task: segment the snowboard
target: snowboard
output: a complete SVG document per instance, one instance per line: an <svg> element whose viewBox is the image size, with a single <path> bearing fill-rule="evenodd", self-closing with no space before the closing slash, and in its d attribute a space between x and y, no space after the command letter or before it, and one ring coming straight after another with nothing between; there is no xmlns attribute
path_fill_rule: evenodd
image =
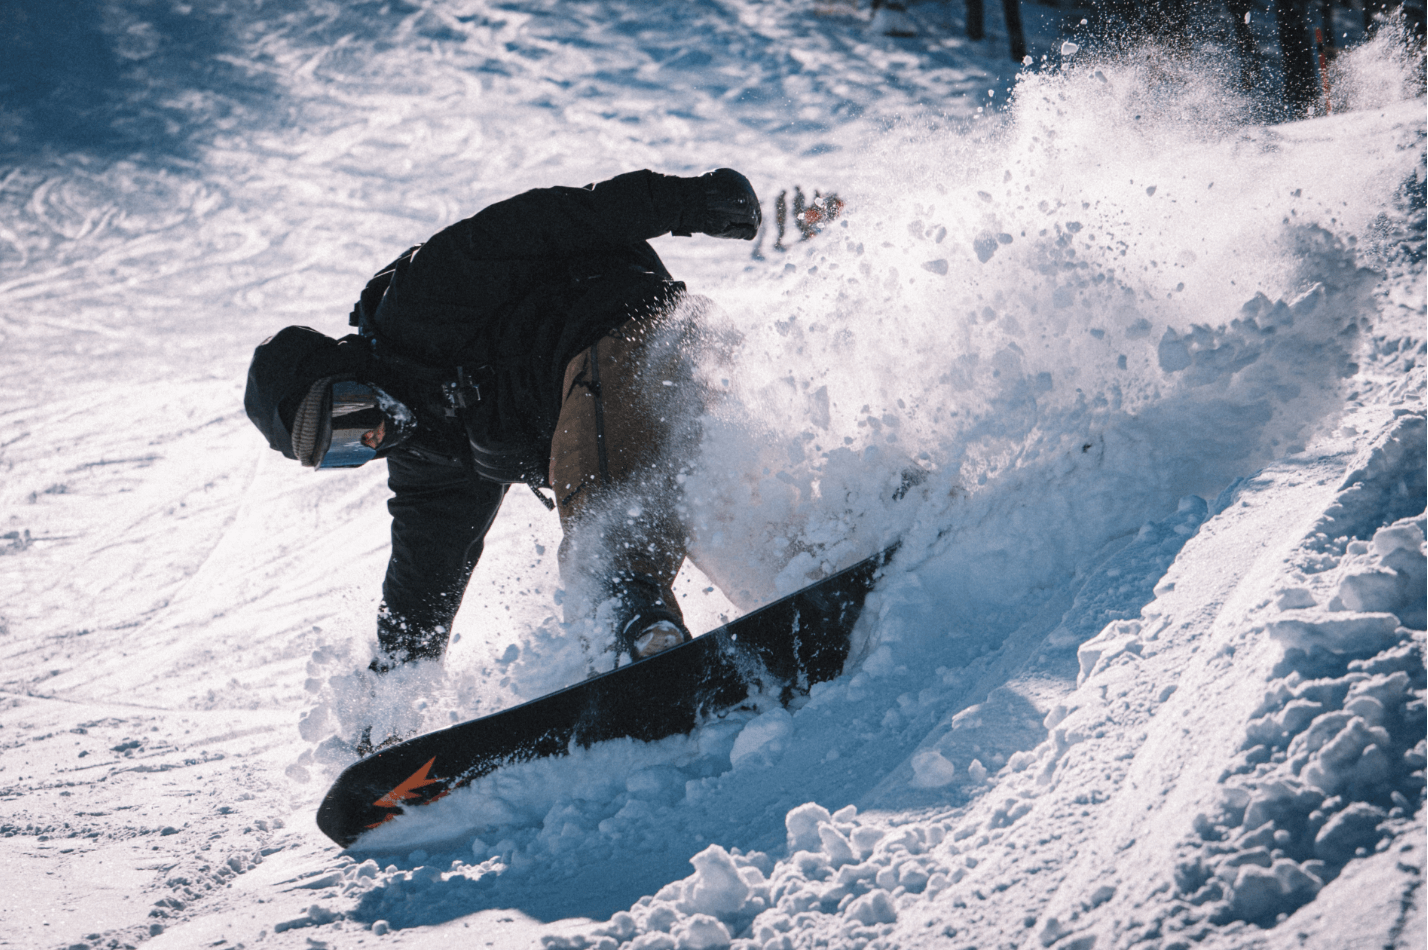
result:
<svg viewBox="0 0 1428 950"><path fill-rule="evenodd" d="M336 843L347 848L368 830L433 801L508 764L567 754L574 745L585 747L618 737L652 741L692 731L702 719L728 712L756 694L775 696L785 705L817 684L840 676L850 651L852 631L864 602L897 545L674 648L509 709L403 741L355 762L340 773L317 810L317 826Z"/></svg>

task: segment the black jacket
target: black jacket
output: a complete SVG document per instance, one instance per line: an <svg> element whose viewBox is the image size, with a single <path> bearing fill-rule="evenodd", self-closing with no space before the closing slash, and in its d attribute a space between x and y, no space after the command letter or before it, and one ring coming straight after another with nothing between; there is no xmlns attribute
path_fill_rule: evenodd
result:
<svg viewBox="0 0 1428 950"><path fill-rule="evenodd" d="M543 483L561 396L560 389L566 365L579 352L630 318L669 307L685 288L673 280L647 240L658 235L689 230L687 219L702 208L695 181L640 170L585 188L558 187L533 190L495 204L437 233L409 258L400 261L367 331L375 336L386 382L415 404L428 423L427 448L453 452L449 430L444 441L431 428L436 406L431 388L419 385L416 364L449 378L459 365L478 388L480 398L464 414L478 474L493 481Z"/></svg>
<svg viewBox="0 0 1428 950"><path fill-rule="evenodd" d="M379 640L389 655L406 658L441 655L468 580L509 482L545 483L566 364L603 335L636 315L669 306L682 292L646 240L671 231L688 232L704 206L697 182L640 170L585 188L559 187L533 190L496 204L439 232L407 259L399 259L392 280L363 331L375 340L377 378L418 412L418 437L388 454L392 546L379 617ZM446 414L439 387L459 365L476 384L481 397L467 405L464 433ZM479 479L460 463L467 449Z"/></svg>

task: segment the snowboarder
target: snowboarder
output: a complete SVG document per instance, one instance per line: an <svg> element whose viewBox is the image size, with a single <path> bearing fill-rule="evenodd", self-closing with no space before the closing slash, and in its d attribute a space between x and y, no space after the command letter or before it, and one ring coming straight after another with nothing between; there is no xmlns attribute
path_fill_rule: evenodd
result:
<svg viewBox="0 0 1428 950"><path fill-rule="evenodd" d="M508 486L524 482L559 512L563 534L559 557L563 585L586 596L567 596L566 613L600 611L622 652L639 660L690 638L670 585L685 556L685 531L678 514L676 476L689 458L699 400L689 352L702 306L670 274L646 240L668 233L752 240L760 226L759 202L747 178L729 168L688 179L639 170L591 186L536 189L496 203L411 248L369 282L351 316L360 332L337 340L305 327L288 327L257 347L248 374L245 411L273 448L311 468L355 467L378 457L387 459L393 543L378 618L379 655L370 667L380 674L406 661L443 656L462 596Z"/></svg>

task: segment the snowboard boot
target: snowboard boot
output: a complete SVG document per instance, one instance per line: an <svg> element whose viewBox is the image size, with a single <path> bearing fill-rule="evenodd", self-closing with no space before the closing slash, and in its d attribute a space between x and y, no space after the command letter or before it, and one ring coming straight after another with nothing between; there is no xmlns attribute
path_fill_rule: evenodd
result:
<svg viewBox="0 0 1428 950"><path fill-rule="evenodd" d="M414 663L410 658L379 651L366 667L349 676L332 680L335 691L334 708L338 715L338 734L359 758L364 758L407 740L423 731L423 717L417 699L431 695L439 689L444 675L440 663L420 658Z"/></svg>
<svg viewBox="0 0 1428 950"><path fill-rule="evenodd" d="M615 615L608 620L615 635L615 648L635 662L680 645L692 639L671 590L655 576L620 570L610 580L610 590L617 604Z"/></svg>
<svg viewBox="0 0 1428 950"><path fill-rule="evenodd" d="M641 610L625 624L620 636L621 644L633 663L689 642L692 638L678 616L671 611L658 607Z"/></svg>
<svg viewBox="0 0 1428 950"><path fill-rule="evenodd" d="M371 736L373 727L368 726L363 728L353 747L354 751L359 758L365 758L375 753L399 744L412 736L394 733L381 740L374 743Z"/></svg>
<svg viewBox="0 0 1428 950"><path fill-rule="evenodd" d="M634 660L643 659L687 642L691 639L687 631L670 620L665 619L656 621L645 628L631 642L631 653Z"/></svg>

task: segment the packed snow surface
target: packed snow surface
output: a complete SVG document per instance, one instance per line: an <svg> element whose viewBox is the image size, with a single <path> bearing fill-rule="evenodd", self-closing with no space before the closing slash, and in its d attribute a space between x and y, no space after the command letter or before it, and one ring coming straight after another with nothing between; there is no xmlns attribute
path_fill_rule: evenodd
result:
<svg viewBox="0 0 1428 950"><path fill-rule="evenodd" d="M0 126L0 550L3 947L474 947L1157 949L1424 946L1425 311L1423 66L1384 29L1337 60L1335 114L1279 125L1230 85L1215 50L1102 57L1061 11L1025 4L1032 61L1009 64L998 9L983 43L965 42L952 7L914 5L917 38L880 36L852 3L423 0L409 3L98 4L72 16L22 2ZM665 237L655 243L674 273L711 304L699 363L711 393L699 466L684 484L696 558L676 586L694 628L704 631L899 539L902 546L867 604L847 672L789 708L757 703L661 743L612 742L504 769L339 851L314 828L315 803L351 755L353 728L429 729L500 710L609 667L560 623L556 523L527 492L511 492L466 597L447 658L372 682L365 672L387 547L384 466L315 475L270 453L240 409L251 347L291 322L339 335L365 277L414 241L528 186L587 183L638 167L689 175L723 164L741 169L761 192L768 227L754 244ZM811 240L773 231L774 198L795 188L844 200L842 216Z"/></svg>

